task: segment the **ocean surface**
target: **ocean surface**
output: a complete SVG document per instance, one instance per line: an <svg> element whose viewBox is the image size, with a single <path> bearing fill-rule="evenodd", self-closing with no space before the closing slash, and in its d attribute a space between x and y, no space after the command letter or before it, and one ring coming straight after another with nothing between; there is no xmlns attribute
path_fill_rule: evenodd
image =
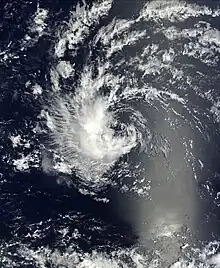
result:
<svg viewBox="0 0 220 268"><path fill-rule="evenodd" d="M220 155L220 2L216 1L105 0L93 1L13 1L2 0L0 6L0 242L0 267L33 268L175 268L220 268L220 167L219 163Z"/></svg>

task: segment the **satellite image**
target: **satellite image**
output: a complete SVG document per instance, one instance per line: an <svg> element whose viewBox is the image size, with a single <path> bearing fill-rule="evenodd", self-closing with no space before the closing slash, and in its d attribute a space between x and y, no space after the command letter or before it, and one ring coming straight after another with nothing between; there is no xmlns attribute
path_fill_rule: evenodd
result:
<svg viewBox="0 0 220 268"><path fill-rule="evenodd" d="M154 0L79 0L2 0L0 4L0 212L0 268L220 268L220 262L220 1Z"/></svg>

